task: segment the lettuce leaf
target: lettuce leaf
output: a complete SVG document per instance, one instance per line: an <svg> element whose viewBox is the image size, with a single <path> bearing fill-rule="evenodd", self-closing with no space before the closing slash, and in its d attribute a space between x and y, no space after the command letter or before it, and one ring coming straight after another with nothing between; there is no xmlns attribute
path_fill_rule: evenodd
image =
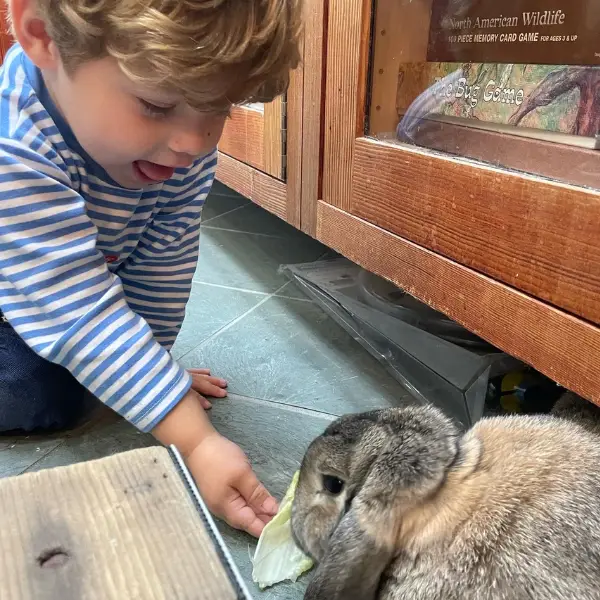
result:
<svg viewBox="0 0 600 600"><path fill-rule="evenodd" d="M288 489L280 505L278 513L265 527L259 539L253 559L253 570L252 577L261 590L286 580L296 581L299 576L313 567L313 561L298 548L292 536L291 525L291 516L292 504L300 472L296 472Z"/></svg>

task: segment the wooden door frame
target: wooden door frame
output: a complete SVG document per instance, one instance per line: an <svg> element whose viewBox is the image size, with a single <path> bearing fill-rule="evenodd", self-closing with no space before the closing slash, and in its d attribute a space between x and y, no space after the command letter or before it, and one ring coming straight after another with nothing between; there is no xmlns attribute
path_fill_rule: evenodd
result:
<svg viewBox="0 0 600 600"><path fill-rule="evenodd" d="M584 189L491 167L418 148L393 146L364 136L372 13L371 0L330 0L324 4L326 41L322 59L327 75L322 90L324 108L319 127L322 134L318 142L305 134L304 154L309 156L319 148L322 155L322 184L304 178L302 216L302 229L363 267L390 280L501 349L524 361L564 386L600 405L600 329L591 321L598 316L599 288L591 269L596 268L600 241L589 222L600 223L600 195L596 190ZM448 222L450 215L440 212L448 209L430 185L433 178L454 197L456 193L456 169L477 198L469 203L475 223L464 223L474 234L481 225L477 211L482 196L489 192L494 181L501 181L513 191L503 197L508 212L516 210L521 219L538 219L537 241L552 249L551 239L565 218L579 218L581 238L568 240L588 246L588 273L577 256L568 258L577 270L565 273L553 291L550 287L551 265L539 263L539 247L523 248L522 255L494 270L492 261L470 249L466 252L448 242L441 244L430 234ZM395 194L402 185L402 201L410 205L416 197L428 202L432 219L430 227L414 227L407 213L393 220L397 231L385 230L377 220L376 203ZM307 87L319 85L316 74L311 71L309 83L305 74L305 104ZM584 293L586 302L574 305L575 287ZM496 224L492 224L496 238L506 240L506 233ZM528 212L523 200L547 211ZM545 258L564 260L556 251ZM310 158L303 160L305 175L310 162ZM475 250L480 250L483 242L475 240ZM429 195L423 196L423 188L429 188ZM306 123L312 113L305 112Z"/></svg>
<svg viewBox="0 0 600 600"><path fill-rule="evenodd" d="M217 169L217 178L226 185L299 229L301 224L302 131L303 125L302 107L304 78L304 69L301 65L291 73L289 86L284 98L279 98L265 106L265 117L261 126L256 124L257 116L246 112L252 109L236 109L219 144L219 157ZM242 132L247 132L244 143L246 150L235 150L235 128ZM277 167L281 162L281 154L277 152L277 148L281 148L283 140L285 151L285 169L283 173ZM282 113L281 101L285 101L285 130L277 126ZM262 147L262 160L256 150ZM304 44L300 51L304 52Z"/></svg>
<svg viewBox="0 0 600 600"><path fill-rule="evenodd" d="M285 181L285 94L270 102L263 105L262 110L253 106L234 107L230 117L226 122L222 136L219 142L219 151L237 160L245 163L279 180Z"/></svg>

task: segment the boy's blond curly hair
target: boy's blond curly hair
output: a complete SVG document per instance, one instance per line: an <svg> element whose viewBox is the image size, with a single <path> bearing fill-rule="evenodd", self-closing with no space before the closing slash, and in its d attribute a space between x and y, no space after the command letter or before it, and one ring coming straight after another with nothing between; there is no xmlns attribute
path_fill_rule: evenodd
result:
<svg viewBox="0 0 600 600"><path fill-rule="evenodd" d="M37 0L39 14L46 24L48 34L55 43L67 70L74 71L82 62L107 56L113 56L127 76L145 85L178 92L192 106L200 110L227 110L231 104L270 101L287 90L290 71L300 62L301 0Z"/></svg>

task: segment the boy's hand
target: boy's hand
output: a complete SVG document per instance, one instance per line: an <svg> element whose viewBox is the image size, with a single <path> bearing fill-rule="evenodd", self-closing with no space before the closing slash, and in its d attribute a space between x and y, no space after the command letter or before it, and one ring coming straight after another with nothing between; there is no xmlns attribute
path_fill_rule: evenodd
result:
<svg viewBox="0 0 600 600"><path fill-rule="evenodd" d="M278 507L276 502L256 478L243 451L235 444L216 432L200 402L199 395L191 388L186 395L152 431L155 437L165 445L174 444L182 454L209 508L215 515L224 519L232 526L246 531L255 536L259 536L265 524L276 514Z"/></svg>
<svg viewBox="0 0 600 600"><path fill-rule="evenodd" d="M206 410L210 409L212 405L210 401L205 398L208 396L222 398L228 395L225 389L228 383L223 379L211 376L209 369L187 369L192 377L192 389L200 395L200 400L202 407Z"/></svg>
<svg viewBox="0 0 600 600"><path fill-rule="evenodd" d="M186 461L198 485L201 494L211 511L217 516L222 518L231 526L245 531L258 538L264 527L277 512L278 506L276 501L258 480L251 467L246 456L239 446L217 433L207 436L192 452Z"/></svg>

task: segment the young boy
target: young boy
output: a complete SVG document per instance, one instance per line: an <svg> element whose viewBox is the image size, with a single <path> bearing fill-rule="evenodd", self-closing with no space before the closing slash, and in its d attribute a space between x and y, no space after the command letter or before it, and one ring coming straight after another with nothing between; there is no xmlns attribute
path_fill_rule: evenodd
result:
<svg viewBox="0 0 600 600"><path fill-rule="evenodd" d="M232 103L268 101L283 92L299 58L300 0L9 0L9 14L16 43L6 55L0 76L0 431L68 427L80 412L86 390L143 431L151 431L162 444L175 444L184 455L210 509L232 525L258 536L277 509L276 501L258 481L240 448L217 433L204 412L210 405L204 396L225 396L226 383L204 370L186 372L168 354L182 323L197 259L201 210L213 181L217 159L216 146Z"/></svg>

